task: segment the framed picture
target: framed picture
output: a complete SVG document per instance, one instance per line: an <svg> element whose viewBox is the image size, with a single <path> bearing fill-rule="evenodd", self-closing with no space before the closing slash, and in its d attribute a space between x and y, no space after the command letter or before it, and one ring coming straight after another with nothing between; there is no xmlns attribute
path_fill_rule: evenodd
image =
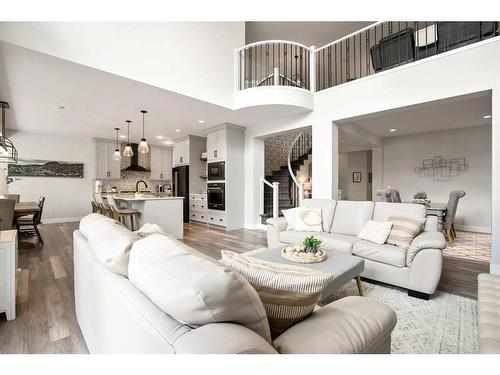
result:
<svg viewBox="0 0 500 375"><path fill-rule="evenodd" d="M361 181L361 172L353 172L353 183L360 183Z"/></svg>

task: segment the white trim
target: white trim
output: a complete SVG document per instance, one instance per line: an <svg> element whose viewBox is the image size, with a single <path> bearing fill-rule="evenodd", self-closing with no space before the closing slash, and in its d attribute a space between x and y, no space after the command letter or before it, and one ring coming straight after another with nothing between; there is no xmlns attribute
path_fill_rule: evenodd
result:
<svg viewBox="0 0 500 375"><path fill-rule="evenodd" d="M313 51L308 47L300 43L292 41L282 40L266 40L264 41L260 41L248 44L242 47L236 49L236 52L239 52L247 48L256 46L274 43L278 43L291 44L296 45L305 49L311 52Z"/></svg>
<svg viewBox="0 0 500 375"><path fill-rule="evenodd" d="M486 233L491 234L492 232L491 227L476 226L464 225L457 225L459 224L455 225L456 230L463 231L481 233Z"/></svg>
<svg viewBox="0 0 500 375"><path fill-rule="evenodd" d="M80 217L76 217L58 218L54 218L42 219L41 225L42 224L53 224L60 223L79 222L83 217L84 216Z"/></svg>
<svg viewBox="0 0 500 375"><path fill-rule="evenodd" d="M490 264L490 272L491 274L500 275L500 264Z"/></svg>

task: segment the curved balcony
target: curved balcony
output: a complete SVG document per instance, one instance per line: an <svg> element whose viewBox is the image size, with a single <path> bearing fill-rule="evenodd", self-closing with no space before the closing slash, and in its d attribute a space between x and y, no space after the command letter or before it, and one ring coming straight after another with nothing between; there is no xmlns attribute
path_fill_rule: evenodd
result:
<svg viewBox="0 0 500 375"><path fill-rule="evenodd" d="M295 106L312 109L313 105L313 98L311 87L315 83L311 78L314 74L313 52L311 48L296 42L276 40L253 43L236 50L235 63L236 78L235 83L235 108L242 108L252 106L277 104Z"/></svg>

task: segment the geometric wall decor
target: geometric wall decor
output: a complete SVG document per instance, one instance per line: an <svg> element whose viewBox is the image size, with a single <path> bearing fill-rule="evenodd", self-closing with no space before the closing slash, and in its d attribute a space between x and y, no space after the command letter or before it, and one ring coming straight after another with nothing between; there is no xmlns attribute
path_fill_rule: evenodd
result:
<svg viewBox="0 0 500 375"><path fill-rule="evenodd" d="M32 177L64 177L83 178L84 164L71 162L38 160L19 159L17 164L8 164L8 176L11 177L15 176Z"/></svg>
<svg viewBox="0 0 500 375"><path fill-rule="evenodd" d="M468 165L465 158L459 158L445 159L441 156L436 156L432 159L425 159L422 161L422 165L415 168L415 173L419 174L419 177L432 177L434 181L449 181L453 177L458 176L461 174L468 172Z"/></svg>

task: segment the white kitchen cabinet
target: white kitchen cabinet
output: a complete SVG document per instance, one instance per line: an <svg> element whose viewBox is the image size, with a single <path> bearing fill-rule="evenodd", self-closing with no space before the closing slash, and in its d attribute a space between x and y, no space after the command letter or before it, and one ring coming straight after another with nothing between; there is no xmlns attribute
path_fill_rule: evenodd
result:
<svg viewBox="0 0 500 375"><path fill-rule="evenodd" d="M151 154L151 180L166 181L171 181L172 175L172 149L168 148L163 148L159 147L151 146L150 150Z"/></svg>
<svg viewBox="0 0 500 375"><path fill-rule="evenodd" d="M224 161L226 158L226 147L227 149L226 142L227 144L226 137L226 131L227 130L223 129L212 132L207 135L207 155L208 161Z"/></svg>
<svg viewBox="0 0 500 375"><path fill-rule="evenodd" d="M174 147L173 154L173 165L175 166L184 165L188 165L190 161L189 154L189 139L187 139L182 141L176 142Z"/></svg>
<svg viewBox="0 0 500 375"><path fill-rule="evenodd" d="M5 311L7 320L13 320L16 316L16 274L18 265L17 242L17 230L7 230L5 231L0 231L0 313Z"/></svg>
<svg viewBox="0 0 500 375"><path fill-rule="evenodd" d="M120 161L114 161L113 156L116 147L115 143L102 141L97 141L95 149L96 153L95 157L96 163L96 172L95 179L120 179L120 166L121 168Z"/></svg>

